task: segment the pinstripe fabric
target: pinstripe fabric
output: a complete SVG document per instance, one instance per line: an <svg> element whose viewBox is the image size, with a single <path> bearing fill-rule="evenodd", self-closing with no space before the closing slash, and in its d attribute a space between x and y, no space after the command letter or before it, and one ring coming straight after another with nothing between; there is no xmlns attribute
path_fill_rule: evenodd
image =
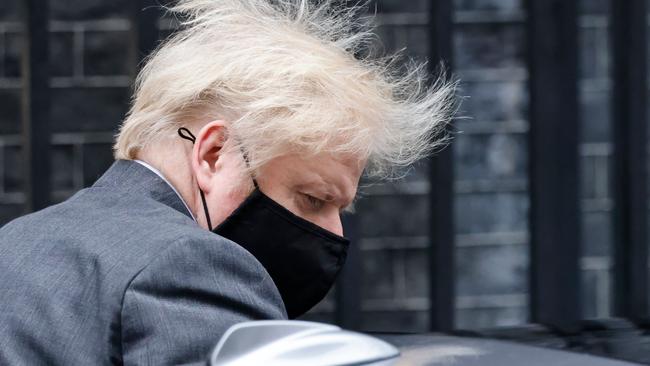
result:
<svg viewBox="0 0 650 366"><path fill-rule="evenodd" d="M94 185L79 192L65 202L15 220L0 228L0 365L100 365L104 364L155 365L205 362L208 353L229 326L238 322L257 319L285 319L286 315L280 296L266 271L252 255L236 244L199 227L191 218L180 198L162 179L142 165L124 160L116 162Z"/></svg>

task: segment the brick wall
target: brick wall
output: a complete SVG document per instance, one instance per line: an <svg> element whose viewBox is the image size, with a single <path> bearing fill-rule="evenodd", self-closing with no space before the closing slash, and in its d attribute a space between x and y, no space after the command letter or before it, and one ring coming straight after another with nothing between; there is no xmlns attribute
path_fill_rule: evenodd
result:
<svg viewBox="0 0 650 366"><path fill-rule="evenodd" d="M112 161L111 144L113 135L127 108L134 65L130 56L129 35L131 24L123 10L127 1L51 1L50 37L51 73L51 99L52 150L49 158L52 165L53 201L57 202L66 198L76 191L93 183ZM20 144L20 65L23 30L19 15L19 0L3 0L0 10L0 138L0 221L5 222L23 212L23 204Z"/></svg>
<svg viewBox="0 0 650 366"><path fill-rule="evenodd" d="M581 261L583 293L583 308L586 317L603 317L611 315L611 252L613 243L611 214L612 204L612 197L610 189L610 179L612 140L610 129L611 118L610 101L611 81L609 73L610 60L608 12L607 1L583 0L581 4L580 33L580 74L581 134L582 142L580 149L581 172L583 257Z"/></svg>
<svg viewBox="0 0 650 366"><path fill-rule="evenodd" d="M454 69L462 80L461 94L466 96L460 113L468 118L456 121L459 132L452 147L455 161L457 265L457 320L459 327L470 328L520 324L527 321L528 226L527 165L528 98L523 0L455 0ZM130 47L129 0L53 0L51 13L52 97L52 150L53 201L61 201L79 189L92 183L112 161L110 145L113 135L128 106L135 59ZM427 235L428 205L427 166L420 165L402 182L368 188L357 209L360 221L362 260L362 327L367 330L425 331L428 321ZM603 16L605 0L583 0L581 23L581 91L583 144L581 148L584 239L583 278L586 316L601 316L609 314L611 225L610 221L609 158L611 151L609 131L607 19ZM22 174L20 156L20 55L22 30L17 11L19 0L0 1L0 225L23 213ZM427 54L427 0L379 0L379 33L388 50L407 47L410 55L423 60ZM333 300L330 295L309 317L332 322ZM170 22L161 22L161 34L169 34Z"/></svg>
<svg viewBox="0 0 650 366"><path fill-rule="evenodd" d="M526 321L527 305L528 228L527 217L529 202L527 195L527 111L528 101L525 50L525 14L522 1L463 1L456 5L455 67L462 82L462 94L468 96L462 108L462 114L470 118L458 121L459 134L454 149L456 164L457 296L457 322L459 327L470 328L520 324Z"/></svg>

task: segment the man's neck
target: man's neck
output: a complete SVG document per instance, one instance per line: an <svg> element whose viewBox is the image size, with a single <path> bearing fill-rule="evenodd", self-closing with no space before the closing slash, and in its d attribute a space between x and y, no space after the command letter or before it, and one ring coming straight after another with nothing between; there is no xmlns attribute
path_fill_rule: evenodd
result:
<svg viewBox="0 0 650 366"><path fill-rule="evenodd" d="M178 195L185 205L193 218L196 222L196 212L193 204L195 201L193 194L193 190L189 189L192 183L190 169L187 162L178 158L178 156L184 156L184 152L179 152L175 154L170 151L159 153L154 153L149 150L143 150L137 154L135 160L147 167L167 182Z"/></svg>

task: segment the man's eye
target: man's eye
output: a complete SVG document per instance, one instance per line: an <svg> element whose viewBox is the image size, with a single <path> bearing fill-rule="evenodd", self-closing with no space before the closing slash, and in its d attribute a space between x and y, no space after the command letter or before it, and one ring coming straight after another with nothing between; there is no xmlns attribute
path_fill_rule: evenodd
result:
<svg viewBox="0 0 650 366"><path fill-rule="evenodd" d="M322 208L323 207L325 203L324 201L310 195L306 194L304 194L304 196L309 204L310 208L315 209L317 210Z"/></svg>

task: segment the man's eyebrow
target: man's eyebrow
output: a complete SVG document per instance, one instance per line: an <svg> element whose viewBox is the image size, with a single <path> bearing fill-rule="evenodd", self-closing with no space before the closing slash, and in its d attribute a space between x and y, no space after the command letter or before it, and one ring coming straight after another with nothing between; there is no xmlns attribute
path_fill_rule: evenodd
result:
<svg viewBox="0 0 650 366"><path fill-rule="evenodd" d="M348 191L346 184L339 180L334 179L331 177L327 177L319 174L325 186L335 187L335 193L333 195L337 201L347 200L347 194L344 192ZM339 213L354 213L354 208L355 204L360 197L360 191L358 186L354 191L354 195L349 203L339 209Z"/></svg>

